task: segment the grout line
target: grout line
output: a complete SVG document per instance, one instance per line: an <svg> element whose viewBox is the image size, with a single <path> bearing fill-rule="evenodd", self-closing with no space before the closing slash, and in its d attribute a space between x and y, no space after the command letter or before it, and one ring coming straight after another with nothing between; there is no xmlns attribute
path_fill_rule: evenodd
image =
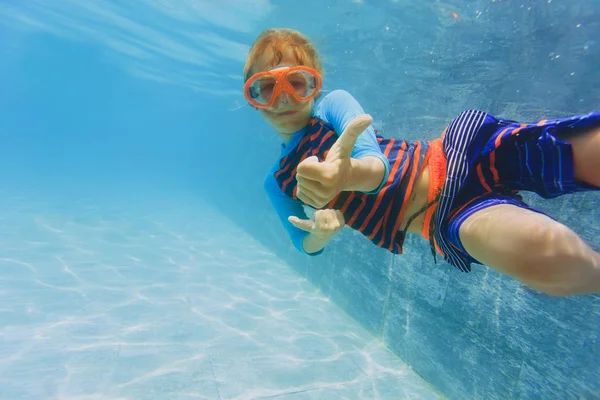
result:
<svg viewBox="0 0 600 400"><path fill-rule="evenodd" d="M212 375L215 386L216 392L217 390L218 400L221 400L220 392L219 389L218 384L216 380L216 375L215 377L214 369L212 363L212 358L209 354L209 363L211 370Z"/></svg>

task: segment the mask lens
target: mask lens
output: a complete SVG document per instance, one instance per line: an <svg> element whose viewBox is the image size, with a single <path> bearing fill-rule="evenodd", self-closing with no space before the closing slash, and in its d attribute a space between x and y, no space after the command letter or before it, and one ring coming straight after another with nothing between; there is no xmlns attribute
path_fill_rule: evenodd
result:
<svg viewBox="0 0 600 400"><path fill-rule="evenodd" d="M301 70L299 71L293 71L287 74L286 79L293 89L295 93L300 99L304 99L309 97L315 93L316 87L316 79L310 72Z"/></svg>
<svg viewBox="0 0 600 400"><path fill-rule="evenodd" d="M255 79L251 84L248 90L249 92L249 96L255 101L260 104L267 104L271 101L273 94L275 86L277 82L275 78L270 76L266 76Z"/></svg>

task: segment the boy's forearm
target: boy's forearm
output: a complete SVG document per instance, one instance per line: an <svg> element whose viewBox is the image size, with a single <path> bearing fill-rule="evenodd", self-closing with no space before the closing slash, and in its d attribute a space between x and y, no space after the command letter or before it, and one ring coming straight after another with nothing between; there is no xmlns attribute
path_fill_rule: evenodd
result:
<svg viewBox="0 0 600 400"><path fill-rule="evenodd" d="M370 192L378 188L385 174L385 167L383 163L379 158L372 156L367 156L360 159L350 159L350 172L343 190L348 191L353 191Z"/></svg>
<svg viewBox="0 0 600 400"><path fill-rule="evenodd" d="M308 253L315 253L323 249L332 236L326 237L320 237L310 233L304 237L302 245L305 252Z"/></svg>

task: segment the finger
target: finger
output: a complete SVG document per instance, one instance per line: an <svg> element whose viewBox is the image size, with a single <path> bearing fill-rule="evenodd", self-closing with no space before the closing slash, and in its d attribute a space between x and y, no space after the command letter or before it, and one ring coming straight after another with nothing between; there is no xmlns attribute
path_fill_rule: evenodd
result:
<svg viewBox="0 0 600 400"><path fill-rule="evenodd" d="M345 226L345 218L343 214L340 210L335 210L335 212L336 216L342 227Z"/></svg>
<svg viewBox="0 0 600 400"><path fill-rule="evenodd" d="M330 150L326 158L327 161L334 157L345 157L349 158L351 154L357 139L360 135L373 121L372 117L368 114L363 114L350 121L340 136Z"/></svg>
<svg viewBox="0 0 600 400"><path fill-rule="evenodd" d="M320 210L316 211L313 218L316 224L321 226L325 226L331 219L331 210L326 209L324 210Z"/></svg>
<svg viewBox="0 0 600 400"><path fill-rule="evenodd" d="M325 187L322 183L316 180L312 179L302 176L296 176L299 185L304 189L309 190L313 194L317 195L321 197L325 197L325 191L326 193Z"/></svg>
<svg viewBox="0 0 600 400"><path fill-rule="evenodd" d="M311 199L311 200L319 202L323 200L323 197L316 193L311 188L299 183L298 186L297 192L299 192L304 196Z"/></svg>
<svg viewBox="0 0 600 400"><path fill-rule="evenodd" d="M317 156L313 156L307 158L298 164L296 174L297 178L300 177L319 180L322 179L323 171L323 164L319 162Z"/></svg>
<svg viewBox="0 0 600 400"><path fill-rule="evenodd" d="M319 162L319 160L317 156L311 156L306 158L299 163L297 167L297 171L301 171L303 168L304 167L308 165L318 164Z"/></svg>
<svg viewBox="0 0 600 400"><path fill-rule="evenodd" d="M299 218L295 216L288 216L288 221L294 225L296 227L302 230L307 232L311 232L313 224L312 220L304 220Z"/></svg>
<svg viewBox="0 0 600 400"><path fill-rule="evenodd" d="M313 207L316 208L320 208L321 206L320 204L321 202L314 198L310 192L305 192L305 190L299 186L298 185L296 195L298 199L302 201L303 203Z"/></svg>
<svg viewBox="0 0 600 400"><path fill-rule="evenodd" d="M305 185L301 182L299 182L296 189L297 197L299 198L303 197L311 201L310 205L316 208L321 208L329 202L335 197L330 195L329 195L323 190L317 189L316 191L314 187ZM299 192L301 196L298 195L298 191Z"/></svg>
<svg viewBox="0 0 600 400"><path fill-rule="evenodd" d="M337 214L333 212L329 214L329 219L328 224L331 230L335 233L336 233L341 229L342 225L339 220Z"/></svg>
<svg viewBox="0 0 600 400"><path fill-rule="evenodd" d="M345 225L345 220L341 211L332 209L328 209L326 210L321 210L323 214L321 216L322 221L318 221L324 224L330 229L335 232L337 232L342 229ZM315 224L317 224L317 218L315 218Z"/></svg>
<svg viewBox="0 0 600 400"><path fill-rule="evenodd" d="M326 233L330 235L337 233L343 226L337 218L334 210L322 210L321 214L317 215L315 212L315 218L314 229Z"/></svg>

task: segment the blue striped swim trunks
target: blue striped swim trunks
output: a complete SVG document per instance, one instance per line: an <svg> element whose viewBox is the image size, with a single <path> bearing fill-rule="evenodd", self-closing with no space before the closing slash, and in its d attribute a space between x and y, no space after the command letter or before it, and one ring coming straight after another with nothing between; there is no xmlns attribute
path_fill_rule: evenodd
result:
<svg viewBox="0 0 600 400"><path fill-rule="evenodd" d="M527 205L517 193L521 191L534 192L544 198L553 198L570 193L600 189L575 180L572 146L564 140L570 136L579 134L600 125L600 112L555 120L544 120L531 124L521 124L517 122L500 119L487 115L483 123L470 146L476 148L479 154L470 159L468 174L464 183L455 197L444 227L444 235L457 252L470 263L481 264L466 252L460 241L459 230L463 222L471 215L485 208L500 204L510 204L539 213L543 213Z"/></svg>

